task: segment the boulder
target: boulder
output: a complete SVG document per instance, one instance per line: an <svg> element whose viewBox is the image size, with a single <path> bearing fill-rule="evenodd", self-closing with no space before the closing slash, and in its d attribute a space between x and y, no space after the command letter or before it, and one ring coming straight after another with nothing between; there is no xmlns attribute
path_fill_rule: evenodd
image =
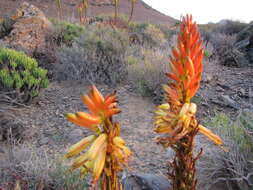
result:
<svg viewBox="0 0 253 190"><path fill-rule="evenodd" d="M132 175L127 177L123 179L123 189L126 190L167 190L171 188L171 184L169 182L165 177L157 175L151 174L132 174Z"/></svg>
<svg viewBox="0 0 253 190"><path fill-rule="evenodd" d="M45 51L46 47L46 37L51 28L51 24L49 20L45 17L44 13L36 7L26 2L23 2L20 7L16 10L15 14L11 16L12 24L10 33L5 37L4 38L4 42L8 44L9 44L9 46L14 48L23 50L27 53L31 55L35 52L39 51L41 52Z"/></svg>

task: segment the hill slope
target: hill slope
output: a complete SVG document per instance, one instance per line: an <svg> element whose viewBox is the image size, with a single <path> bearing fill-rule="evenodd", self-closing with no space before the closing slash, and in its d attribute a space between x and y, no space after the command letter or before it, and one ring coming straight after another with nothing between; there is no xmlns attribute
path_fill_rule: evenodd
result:
<svg viewBox="0 0 253 190"><path fill-rule="evenodd" d="M176 20L171 17L165 15L152 8L141 0L139 0L136 5L134 11L133 20L139 22L149 22L155 24L166 24L171 25L175 24ZM92 0L89 7L88 12L88 16L94 16L102 14L112 14L114 10L113 6L110 2L110 0ZM57 8L54 0L30 0L28 2L33 4L40 8L49 17L57 17ZM78 17L77 12L77 7L78 1L74 0L62 0L64 19L72 21L76 21ZM23 0L0 0L0 17L2 17L9 14L16 9ZM120 2L119 13L129 15L131 8L131 3L127 0L121 0Z"/></svg>

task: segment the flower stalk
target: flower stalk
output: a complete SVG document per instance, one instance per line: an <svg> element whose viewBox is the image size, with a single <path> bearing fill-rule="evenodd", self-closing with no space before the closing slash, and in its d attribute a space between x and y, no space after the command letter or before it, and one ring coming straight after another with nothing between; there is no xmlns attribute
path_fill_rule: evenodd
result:
<svg viewBox="0 0 253 190"><path fill-rule="evenodd" d="M118 114L120 111L117 105L117 98L114 92L105 97L104 98L94 85L89 93L88 95L82 95L83 102L87 107L90 113L80 112L65 114L67 120L75 124L90 130L93 134L84 138L69 148L67 153L65 154L65 158L76 157L71 166L70 170L80 169L80 174L82 177L89 173L92 173L92 185L91 189L96 189L99 185L101 190L118 190L123 189L117 175L125 167L132 153L126 145L125 141L120 136L120 127L119 123L113 121L113 115Z"/></svg>
<svg viewBox="0 0 253 190"><path fill-rule="evenodd" d="M202 44L196 23L192 21L192 16L187 15L182 21L180 31L178 38L177 47L172 49L172 54L170 57L170 62L171 72L165 75L171 80L168 84L163 86L164 87L166 103L159 106L155 113L156 113L155 120L155 132L162 135L157 138L157 142L167 148L172 148L175 154L173 161L169 163L168 175L172 182L172 190L195 190L197 184L195 164L202 152L202 149L195 157L193 153L194 147L194 140L198 132L202 133L216 144L220 145L223 143L221 139L199 123L196 117L197 105L191 102L191 98L195 95L199 87L203 70L203 66L202 62L203 56L203 49Z"/></svg>

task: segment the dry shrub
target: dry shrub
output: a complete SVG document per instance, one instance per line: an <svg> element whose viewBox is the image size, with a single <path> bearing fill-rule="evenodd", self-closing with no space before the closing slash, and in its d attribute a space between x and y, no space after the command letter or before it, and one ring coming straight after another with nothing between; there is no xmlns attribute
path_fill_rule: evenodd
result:
<svg viewBox="0 0 253 190"><path fill-rule="evenodd" d="M13 190L18 180L22 189L30 190L39 189L46 189L57 190L61 189L68 190L74 190L72 189L81 190L88 189L87 180L79 178L79 173L75 172L74 173L68 172L68 166L59 159L59 155L50 155L48 150L44 148L38 148L34 145L28 144L17 144L13 143L8 146L5 151L7 156L0 160L0 188L7 190Z"/></svg>
<svg viewBox="0 0 253 190"><path fill-rule="evenodd" d="M229 35L237 34L244 29L247 25L247 23L245 23L238 21L229 20L225 20L224 23L222 23L216 24L213 30L213 32L226 34Z"/></svg>
<svg viewBox="0 0 253 190"><path fill-rule="evenodd" d="M249 111L241 111L236 121L229 120L229 117L224 114L220 113L215 116L208 124L210 128L215 129L222 138L228 151L225 151L219 148L219 147L206 149L205 153L200 161L198 166L200 175L200 189L209 189L213 187L218 184L224 184L228 190L252 190L253 186L253 142L252 134L253 128L253 113Z"/></svg>
<svg viewBox="0 0 253 190"><path fill-rule="evenodd" d="M247 61L244 55L235 45L236 40L236 36L234 35L228 35L220 33L215 33L213 34L212 35L210 41L214 47L215 55L216 56L218 57L220 64L227 66L241 67L247 65Z"/></svg>
<svg viewBox="0 0 253 190"><path fill-rule="evenodd" d="M167 57L165 56L167 52L163 52L160 50L153 51L153 50L143 48L141 52L141 57L137 57L139 61L138 60L136 64L129 64L128 67L128 81L134 90L144 96L149 96L153 97L155 102L157 103L161 101L162 97L162 91L161 84L164 84L166 81L165 73L169 70L168 66L166 62L167 61Z"/></svg>
<svg viewBox="0 0 253 190"><path fill-rule="evenodd" d="M160 47L164 45L165 45L166 39L165 35L156 25L144 23L142 24L134 24L132 25L130 31L131 29L130 35L131 41L143 46L151 48Z"/></svg>
<svg viewBox="0 0 253 190"><path fill-rule="evenodd" d="M100 26L90 26L85 29L80 38L75 40L72 47L65 47L60 50L58 54L58 57L61 63L61 67L59 69L59 79L65 79L94 82L109 84L115 84L122 81L125 77L127 73L125 61L126 61L126 52L128 45L128 34L122 30L116 30L108 26L98 27Z"/></svg>

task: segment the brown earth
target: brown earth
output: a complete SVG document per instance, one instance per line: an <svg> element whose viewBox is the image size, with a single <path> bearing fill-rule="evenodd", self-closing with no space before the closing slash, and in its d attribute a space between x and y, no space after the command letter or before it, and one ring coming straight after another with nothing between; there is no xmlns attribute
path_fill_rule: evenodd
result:
<svg viewBox="0 0 253 190"><path fill-rule="evenodd" d="M152 8L142 1L139 0L135 6L133 20L139 22L148 22L156 24L166 24L170 26L174 25L176 22L176 20L169 16L163 14ZM26 2L33 4L43 11L48 18L57 18L58 15L55 0L30 0ZM62 5L63 13L64 20L73 21L78 21L77 9L78 1L74 0L62 0ZM105 3L101 5L100 4L92 3L88 9L88 16L95 16L103 14L113 14L114 8L111 4ZM16 10L17 8L24 0L0 0L0 18L5 16ZM120 0L119 13L129 15L131 10L131 3L127 0ZM94 1L89 1L92 2Z"/></svg>

